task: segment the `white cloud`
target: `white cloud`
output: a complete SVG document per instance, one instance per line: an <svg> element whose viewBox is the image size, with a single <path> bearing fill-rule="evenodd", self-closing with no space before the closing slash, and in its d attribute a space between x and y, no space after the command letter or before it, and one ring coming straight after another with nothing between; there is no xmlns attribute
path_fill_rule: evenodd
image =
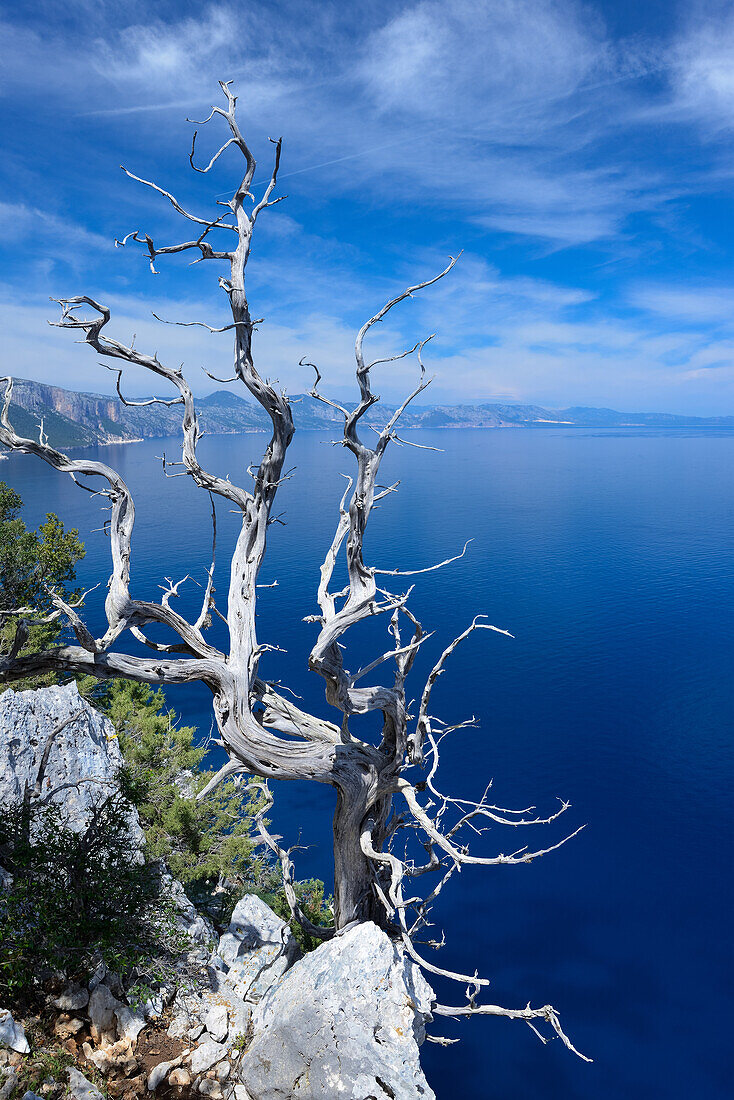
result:
<svg viewBox="0 0 734 1100"><path fill-rule="evenodd" d="M73 219L21 203L0 202L0 234L6 243L22 242L29 247L34 243L42 242L46 250L51 250L52 256L68 258L68 249L72 246L78 250L106 251L112 249L113 241L88 229Z"/></svg>
<svg viewBox="0 0 734 1100"><path fill-rule="evenodd" d="M671 50L671 81L674 95L673 108L678 113L698 121L714 132L734 129L734 12L729 4L710 14L697 7L689 23Z"/></svg>
<svg viewBox="0 0 734 1100"><path fill-rule="evenodd" d="M713 323L734 327L734 286L695 286L650 284L633 288L630 294L630 301L639 308L675 321L704 324Z"/></svg>

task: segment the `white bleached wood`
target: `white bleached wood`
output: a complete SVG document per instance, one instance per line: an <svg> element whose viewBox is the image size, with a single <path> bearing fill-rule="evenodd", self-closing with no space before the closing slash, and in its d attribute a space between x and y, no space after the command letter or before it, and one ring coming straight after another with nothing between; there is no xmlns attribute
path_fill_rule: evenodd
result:
<svg viewBox="0 0 734 1100"><path fill-rule="evenodd" d="M275 196L283 144L277 139L271 176L259 200L251 192L257 164L239 126L231 83L220 84L227 105L214 107L206 123L223 118L230 135L202 169L194 165L195 133L190 156L192 168L205 175L224 154L243 157L243 173L222 213L210 218L189 214L170 191L125 169L127 175L167 199L179 214L202 229L196 239L159 247L149 234L133 231L116 244L143 244L152 272L159 257L189 252L224 266L217 279L232 320L218 327L194 320L171 323L233 333L232 375L267 412L271 434L258 465L242 472L253 478L249 489L203 468L196 450L202 436L194 396L182 370L109 337L110 309L87 295L60 299L60 328L78 331L98 356L115 361L117 393L126 404L181 405L182 450L179 463L162 458L165 476L188 476L212 501L212 553L199 614L190 622L170 606L185 579L168 582L159 603L138 600L131 594L130 560L135 511L131 491L115 470L98 460L70 458L49 445L42 427L37 441L19 436L11 422L12 381L7 379L0 421L0 442L12 450L33 454L89 492L107 498L112 569L105 606L107 630L95 639L84 623L78 606L53 593L51 618L66 617L79 644L26 653L30 608L6 610L18 621L14 644L0 659L0 679L6 682L49 671L172 685L200 681L211 690L218 737L230 757L201 795L227 779L240 783L245 772L266 779L317 781L335 787L334 844L334 929L317 929L308 923L296 900L291 856L266 829L263 816L273 801L268 787L257 781L264 807L257 820L263 840L280 861L291 913L314 935L325 936L372 919L398 939L413 958L430 971L467 984L467 1005L437 1009L446 1015L503 1015L535 1026L544 1023L573 1051L552 1006L514 1010L476 1003L488 979L454 973L426 961L417 950L415 936L429 926L430 906L461 867L528 863L559 848L580 830L547 847L478 855L469 848L492 827L551 824L569 805L544 816L496 807L488 801L489 786L479 801L443 796L436 785L440 741L451 732L475 724L473 719L446 725L428 711L433 686L461 642L480 629L513 636L478 617L441 652L420 694L417 716L410 715L406 684L419 651L431 638L408 606L412 591L394 593L378 585L375 578L424 575L463 558L467 548L435 565L411 570L379 569L364 560L364 535L373 507L399 488L377 484L381 463L390 442L405 444L395 430L404 411L430 384L421 355L432 335L400 353L366 361L365 337L393 308L447 276L459 258L392 298L361 327L354 342L358 402L353 406L339 404L319 393L320 370L304 358L317 374L310 395L343 414L341 444L356 461L340 502L335 532L320 570L317 588L318 613L307 618L319 628L307 662L324 682L326 703L338 713L336 722L308 712L259 674L262 653L278 649L257 640L256 599L270 525L281 520L273 509L279 487L290 475L284 461L295 429L289 399L261 376L254 363L252 340L254 327L244 282L257 218L284 197ZM359 435L360 422L379 398L371 388L371 370L417 354L419 381L368 446ZM216 496L229 502L241 523L230 561L226 613L215 606ZM358 624L386 614L390 648L350 672L348 642ZM140 367L171 388L172 397L126 402L120 385L127 366ZM360 715L380 713L382 730L375 740L355 734ZM214 613L227 627L227 646L218 649L206 635ZM434 887L406 899L402 882L436 874ZM119 649L127 632L154 652L136 658ZM231 235L229 249L214 248L209 236L222 229ZM346 585L338 592L330 591L336 568L346 566ZM148 638L149 627L164 627L173 639L162 643ZM388 683L368 682L389 661L393 675ZM428 859L417 865L411 839L418 837ZM405 851L398 856L394 846L407 835ZM400 625L406 625L412 636L403 642Z"/></svg>

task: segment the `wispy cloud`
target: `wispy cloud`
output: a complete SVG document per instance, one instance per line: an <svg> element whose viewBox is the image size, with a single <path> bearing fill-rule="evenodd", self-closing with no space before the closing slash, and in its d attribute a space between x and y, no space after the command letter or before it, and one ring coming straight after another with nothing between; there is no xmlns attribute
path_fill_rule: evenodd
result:
<svg viewBox="0 0 734 1100"><path fill-rule="evenodd" d="M207 320L221 310L216 288L206 298L206 266L166 265L158 279L148 275L144 260L127 250L109 263L109 240L127 229L155 227L162 239L179 231L170 210L121 179L114 166L122 160L201 206L224 190L237 170L223 157L210 178L188 178L186 115L200 114L217 97L217 79L235 79L242 119L255 148L270 151L267 136L286 135L281 180L292 201L260 226L249 286L266 323L257 339L264 372L299 390L305 384L296 362L304 352L319 359L337 391L349 387L353 328L390 295L464 244L467 253L448 281L384 326L375 344L388 350L439 327L432 355L440 370L435 392L442 400L514 393L521 400L655 405L711 400L711 377L730 395L731 327L726 266L730 252L731 131L734 114L734 19L730 7L684 1L666 21L640 20L632 9L616 12L613 31L595 0L405 0L388 6L365 0L342 6L304 0L245 6L227 2L146 10L135 0L99 0L38 26L18 11L8 14L0 54L10 153L2 167L8 197L0 221L15 298L5 317L12 355L30 372L65 367L70 383L100 389L98 374L48 340L43 307L24 313L22 288L56 290L70 262L96 292L116 302L117 321L181 358L220 368L221 346L185 329L164 336L145 311L149 293L168 317L202 309ZM402 363L379 379L386 396L398 396L415 367ZM199 139L216 149L219 119ZM709 210L705 196L715 191L720 208ZM640 400L623 400L628 387Z"/></svg>

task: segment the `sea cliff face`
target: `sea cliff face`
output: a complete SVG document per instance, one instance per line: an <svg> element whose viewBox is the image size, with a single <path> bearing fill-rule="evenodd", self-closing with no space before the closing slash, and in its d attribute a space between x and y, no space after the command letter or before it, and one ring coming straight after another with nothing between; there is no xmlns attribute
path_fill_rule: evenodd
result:
<svg viewBox="0 0 734 1100"><path fill-rule="evenodd" d="M116 397L68 390L55 386L20 379L15 381L10 412L11 421L20 435L37 438L41 419L50 444L62 448L136 441L179 434L181 429L180 407L159 405L126 406ZM410 406L401 417L402 428L500 428L599 427L734 428L734 417L703 418L653 413L625 413L614 410L580 407L551 410L537 405L482 404ZM220 390L196 400L202 430L209 434L238 434L269 430L268 418L260 406L229 390ZM330 430L343 424L341 413L305 394L291 396L297 430ZM382 402L364 416L366 423L381 428L396 409Z"/></svg>
<svg viewBox="0 0 734 1100"><path fill-rule="evenodd" d="M238 900L227 926L218 928L190 902L181 884L161 868L161 890L167 899L173 969L140 993L127 975L114 972L98 951L92 976L51 971L37 976L44 1026L20 1006L0 1006L0 1100L9 1100L43 1072L45 1100L105 1100L93 1081L104 1083L108 1097L131 1100L157 1093L164 1098L226 1100L362 1100L366 1097L436 1100L421 1070L420 1051L435 1002L434 992L402 948L371 922L355 926L303 957L290 927L253 893ZM112 724L80 696L75 682L62 686L0 694L0 804L7 807L28 797L57 803L65 828L88 836L95 820L95 811L114 785L123 760ZM124 825L131 849L142 850L144 836L135 808ZM70 1087L47 1076L51 1048L62 1054ZM14 879L0 867L0 906ZM138 960L133 976L145 972L145 960Z"/></svg>

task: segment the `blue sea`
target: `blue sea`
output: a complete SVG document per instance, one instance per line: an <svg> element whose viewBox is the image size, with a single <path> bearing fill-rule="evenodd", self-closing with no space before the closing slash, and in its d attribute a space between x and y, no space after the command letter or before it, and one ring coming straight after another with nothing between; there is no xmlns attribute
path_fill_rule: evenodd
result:
<svg viewBox="0 0 734 1100"><path fill-rule="evenodd" d="M396 447L385 460L383 482L402 481L370 520L366 560L383 568L422 568L453 555L472 537L465 559L416 579L412 608L435 634L417 661L413 695L439 652L480 611L515 638L480 631L470 639L434 691L435 713L452 722L477 714L481 728L457 732L445 741L439 780L446 792L477 798L491 777L496 804L550 810L559 796L573 803L562 822L535 830L531 842L543 848L580 823L587 826L571 843L526 867L467 868L445 888L433 913L448 942L435 959L438 964L491 977L490 999L508 1007L553 1003L576 1046L595 1060L583 1065L555 1040L544 1047L525 1025L496 1018L437 1022L434 1032L462 1040L452 1047L424 1046L424 1066L439 1099L568 1100L717 1100L732 1096L732 821L734 693L734 432L548 429L424 431L412 437L442 452ZM318 570L333 530L350 455L318 433L297 433L292 446L293 478L283 486L264 573L260 607L259 637L287 651L269 655L262 672L283 681L326 716L321 683L306 667L315 628L301 620L314 611ZM122 471L137 499L132 592L157 598L165 577L203 580L210 548L209 501L184 478L165 480L156 455L178 456L176 440L90 450ZM12 456L0 472L23 496L27 521L35 525L49 508L80 530L88 548L79 576L85 586L109 574L100 503L32 457ZM330 879L332 790L316 784L276 784L276 825L287 841L309 845L298 857L298 874ZM263 449L264 435L206 438L200 446L203 463L236 480ZM206 737L212 722L206 690L189 687L169 691L169 702ZM226 562L235 534L234 518L221 505L217 576L218 598L226 599ZM357 639L354 661L387 648L386 622L378 622ZM517 848L517 837L498 827L482 840L487 852ZM89 620L99 626L105 585L89 598ZM182 587L181 611L192 610L201 591L190 582ZM460 1004L464 990L438 986L442 1001Z"/></svg>

